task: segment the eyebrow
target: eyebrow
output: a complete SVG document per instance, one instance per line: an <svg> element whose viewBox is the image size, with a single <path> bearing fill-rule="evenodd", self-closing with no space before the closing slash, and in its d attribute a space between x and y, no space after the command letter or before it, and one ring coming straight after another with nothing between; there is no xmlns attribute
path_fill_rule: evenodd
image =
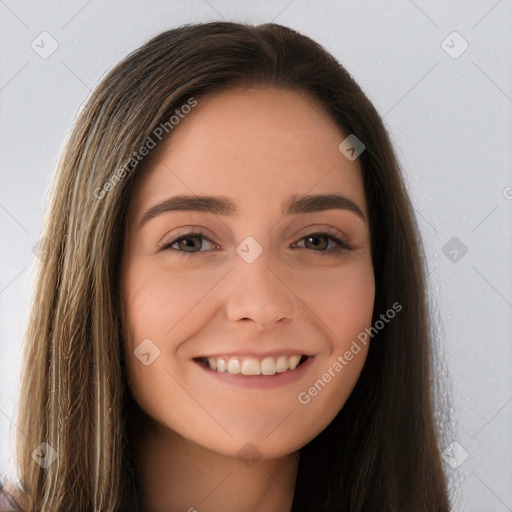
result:
<svg viewBox="0 0 512 512"><path fill-rule="evenodd" d="M174 211L193 211L213 213L217 215L234 216L237 212L237 204L227 197L217 196L179 195L170 198L149 208L140 219L139 228L149 220L165 212ZM354 213L364 221L367 221L360 207L352 200L344 196L336 194L318 194L298 197L297 195L292 195L284 206L282 211L283 215L290 215L317 212L332 209L338 209L350 211Z"/></svg>

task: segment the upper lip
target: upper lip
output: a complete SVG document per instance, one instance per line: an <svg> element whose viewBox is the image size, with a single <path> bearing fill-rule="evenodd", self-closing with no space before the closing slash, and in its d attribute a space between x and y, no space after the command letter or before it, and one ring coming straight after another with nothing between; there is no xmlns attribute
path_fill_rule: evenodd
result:
<svg viewBox="0 0 512 512"><path fill-rule="evenodd" d="M232 350L224 352L222 351L200 354L193 357L193 359L213 357L211 358L218 358L222 357L226 358L237 357L253 357L259 359L263 359L267 357L273 357L297 355L304 355L309 357L314 356L309 351L293 348L283 348L281 349L277 349L270 351L260 352L256 352L253 350Z"/></svg>

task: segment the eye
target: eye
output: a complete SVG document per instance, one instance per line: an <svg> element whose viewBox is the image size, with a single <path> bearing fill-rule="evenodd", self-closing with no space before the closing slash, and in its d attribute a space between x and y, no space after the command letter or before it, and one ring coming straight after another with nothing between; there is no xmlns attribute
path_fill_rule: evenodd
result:
<svg viewBox="0 0 512 512"><path fill-rule="evenodd" d="M212 241L202 232L189 232L181 235L163 246L161 250L173 250L185 253L193 253L202 252L221 247ZM203 240L208 242L207 246L210 245L214 247L211 247L203 250Z"/></svg>
<svg viewBox="0 0 512 512"><path fill-rule="evenodd" d="M314 233L307 235L290 246L294 248L301 248L310 249L321 254L330 255L353 250L354 248L345 240L333 233L323 232L321 233ZM202 232L188 232L180 235L169 242L163 245L162 250L171 250L187 254L191 254L219 249L221 247L210 239ZM207 241L206 249L203 241ZM303 245L299 245L300 241L304 241Z"/></svg>
<svg viewBox="0 0 512 512"><path fill-rule="evenodd" d="M300 248L307 248L325 254L339 253L354 250L353 246L340 237L332 233L324 232L320 233L314 233L307 235L298 242L291 245ZM304 241L303 246L297 244L301 242L300 241ZM329 247L331 241L334 245Z"/></svg>

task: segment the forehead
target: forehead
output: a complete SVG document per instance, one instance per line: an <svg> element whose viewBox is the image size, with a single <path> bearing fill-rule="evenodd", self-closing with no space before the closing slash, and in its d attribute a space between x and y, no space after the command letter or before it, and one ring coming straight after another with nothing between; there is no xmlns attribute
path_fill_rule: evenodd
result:
<svg viewBox="0 0 512 512"><path fill-rule="evenodd" d="M197 99L198 105L183 118L160 150L159 158L145 174L135 191L134 206L145 207L151 201L157 201L176 194L220 195L234 197L241 209L274 207L282 209L282 202L292 194L344 193L359 203L362 209L366 207L361 169L357 160L352 162L340 153L338 146L346 137L320 104L304 93L283 89L258 88L225 91Z"/></svg>

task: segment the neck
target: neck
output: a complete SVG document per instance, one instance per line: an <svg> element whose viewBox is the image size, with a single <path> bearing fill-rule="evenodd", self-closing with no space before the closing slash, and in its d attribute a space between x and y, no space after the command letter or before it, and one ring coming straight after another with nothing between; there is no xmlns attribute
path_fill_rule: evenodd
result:
<svg viewBox="0 0 512 512"><path fill-rule="evenodd" d="M245 461L217 453L184 438L172 431L160 425L151 424L147 422L138 422L137 431L133 437L136 470L139 492L143 509L148 512L226 512L290 512L292 505L299 458L298 451L278 459Z"/></svg>

